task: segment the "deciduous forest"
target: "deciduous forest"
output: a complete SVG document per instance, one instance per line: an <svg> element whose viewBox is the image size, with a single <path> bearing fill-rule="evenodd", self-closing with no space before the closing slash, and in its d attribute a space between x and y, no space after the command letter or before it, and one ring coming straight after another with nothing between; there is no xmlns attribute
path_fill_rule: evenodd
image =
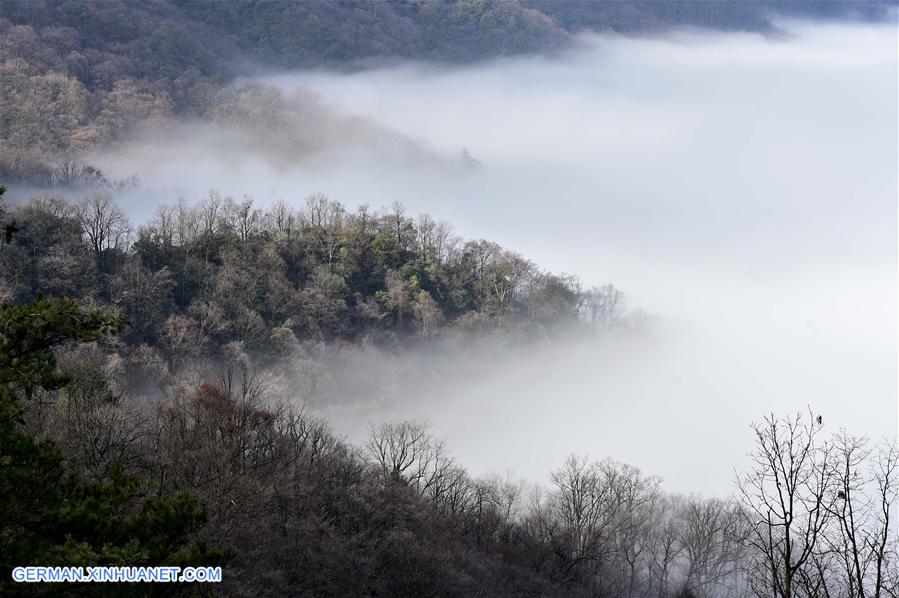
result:
<svg viewBox="0 0 899 598"><path fill-rule="evenodd" d="M550 57L577 42L584 30L645 37L684 26L777 36L776 8L793 18L852 19L876 23L894 10L894 3L568 2L497 0L346 2L0 0L0 183L0 330L0 594L118 596L544 596L654 598L880 598L899 596L899 551L896 522L899 460L895 438L878 438L822 415L811 396L801 411L762 412L738 434L748 460L733 467L732 486L714 495L670 490L662 476L608 456L572 453L538 480L509 471L484 474L438 432L440 422L414 417L368 422L365 437L350 438L322 414L326 407L393 392L413 403L422 387L447 383L412 356L466 355L500 371L504 352L528 352L569 339L652 339L660 319L613 283L548 270L516 248L459 233L453 224L395 203L368 205L365 197L333 199L324 191L303 188L272 203L226 190L139 206L134 192L153 181L109 178L94 161L100 151L113 154L139 130L165 135L183 122L237 131L240 152L270 152L284 162L315 154L334 130L375 140L396 139L427 159L466 172L489 168L466 151L450 158L379 123L344 118L322 101L242 80L258 69L362 69L408 59L455 65L533 54ZM23 584L12 581L11 570L22 565L216 565L225 571L220 584ZM376 375L353 370L370 355L386 356L409 367ZM537 447L554 431L537 426L532 441ZM522 213L554 209L551 202L520 206Z"/></svg>

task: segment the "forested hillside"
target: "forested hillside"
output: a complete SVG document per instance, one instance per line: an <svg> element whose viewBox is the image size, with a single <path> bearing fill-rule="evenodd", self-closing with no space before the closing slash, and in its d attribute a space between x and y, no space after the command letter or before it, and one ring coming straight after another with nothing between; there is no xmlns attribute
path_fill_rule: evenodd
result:
<svg viewBox="0 0 899 598"><path fill-rule="evenodd" d="M320 340L352 350L371 343L387 351L425 345L444 335L462 335L468 348L479 334L504 334L526 343L574 329L590 335L642 324L624 309L623 294L610 286L583 291L574 277L547 274L519 255L486 241L461 241L447 224L406 216L401 206L353 212L319 194L308 197L301 209L279 204L265 210L212 193L199 203L163 206L151 221L133 228L110 196L93 194L76 203L44 196L0 211L5 237L0 247L0 451L0 496L0 571L4 590L16 594L24 588L9 583L9 569L17 564L220 564L226 569L215 595L388 596L767 596L774 577L775 596L863 595L897 595L895 540L889 532L897 488L896 447L837 432L829 438L819 416L769 417L753 427L753 467L739 475L734 499L667 494L660 479L624 463L573 455L549 474L549 487L498 475L474 477L452 458L452 450L419 421L372 422L366 442L353 446L310 410L308 387L319 384L320 374L306 368ZM130 595L156 595L147 585L112 589ZM167 592L209 595L201 587L186 585ZM52 586L33 585L32 594L52 594ZM83 586L78 595L96 593L96 587Z"/></svg>
<svg viewBox="0 0 899 598"><path fill-rule="evenodd" d="M585 291L575 277L546 273L523 257L488 241L462 241L448 224L423 215L412 219L399 204L377 212L364 205L354 212L318 193L308 197L300 209L283 202L265 210L254 207L252 199L235 200L214 192L194 206L184 202L160 207L151 222L132 228L126 216L109 195L95 193L74 204L46 196L6 209L17 231L0 256L0 281L4 299L27 303L42 293L102 302L127 311L131 325L124 338L133 344L172 345L171 362L179 351L198 352L237 341L253 352L276 351L290 339L357 342L364 339L381 345L403 340L432 338L448 328L475 331L521 329L540 336L582 321L599 328L623 322L623 294L611 285Z"/></svg>
<svg viewBox="0 0 899 598"><path fill-rule="evenodd" d="M237 77L261 69L324 66L352 68L367 62L404 58L444 62L475 61L501 56L558 50L571 41L573 32L587 30L641 33L679 25L770 32L772 10L808 16L884 18L893 3L813 2L559 2L492 0L313 1L309 2L266 1L218 2L203 0L154 0L146 3L127 0L0 0L0 176L5 182L38 185L105 182L101 173L76 161L83 152L112 144L138 124L149 121L155 128L173 119L210 118L221 101L222 87Z"/></svg>
<svg viewBox="0 0 899 598"><path fill-rule="evenodd" d="M881 20L889 18L890 11L897 5L890 0L853 2L805 0L760 0L752 2L737 0L723 0L712 2L700 0L681 0L669 1L641 0L624 2L584 0L522 0L523 5L540 11L570 32L586 30L610 30L622 33L639 33L656 32L675 27L697 27L721 30L771 32L777 31L777 17L823 19L842 19Z"/></svg>
<svg viewBox="0 0 899 598"><path fill-rule="evenodd" d="M836 337L825 336L814 297L845 278L843 269L802 295L764 282L768 264L789 252L774 233L798 237L791 223L768 217L779 209L806 223L809 207L788 205L740 145L747 138L719 125L732 107L722 104L685 114L649 100L686 81L716 101L727 86L752 108L745 131L764 140L765 159L779 160L762 124L786 122L776 96L744 94L757 80L720 67L758 50L735 43L708 65L713 46L691 48L689 78L663 60L621 69L628 83L652 72L662 87L615 87L616 75L593 68L607 48L553 64L585 31L612 33L620 53L642 53L630 37L693 27L777 35L778 15L879 21L894 14L895 2L480 0L0 0L0 182L16 189L14 202L0 185L0 596L50 596L746 598L899 598L899 453L894 439L871 440L822 415L803 382L815 375L836 386L851 375L827 377L836 360L798 374L800 342L773 351L792 301L801 308L802 338L821 345L847 338L877 346L849 321ZM276 88L258 75L290 69L354 70L402 61L410 79L447 66L492 60L515 71L507 80L485 69L419 98L391 74L359 90L396 82L429 120L435 93L456 100L489 77L500 79L475 126L507 108L509 80L547 117L536 135L539 156L516 155L532 111L487 132L502 138L482 164L472 156L370 117L341 112L304 89ZM708 329L732 316L736 341L711 345L720 354L743 342L751 351L671 359L659 342L662 320L636 306L604 276L651 263L660 305L686 303L704 293L731 308L672 325ZM365 205L368 181L387 177L369 154L388 157L421 179L409 192L452 203L460 228L522 227L523 248L601 265L595 287L571 273L551 272L510 246L459 236L452 224L406 210L389 184L371 195L390 205ZM222 566L221 584L25 584L12 581L13 567L30 566ZM286 198L272 203L217 192L181 199L164 180L111 180L91 162L171 139L202 140L173 158L191 183ZM672 490L661 477L632 465L613 428L705 477L711 457L728 442L746 447L746 457L716 497ZM751 393L796 394L809 408L798 413L762 414L738 434L695 406L734 408L737 385ZM453 412L491 447L466 454L440 437L447 427L426 418ZM506 56L547 56L545 88L593 77L597 83L581 93L527 96L538 62ZM281 169L311 170L320 158L342 204L298 176L273 184ZM731 192L730 170L713 168L712 153L736 162L768 204ZM828 78L824 41L782 55ZM492 472L495 460L541 456L538 475ZM222 157L234 179L204 175L204 152ZM779 66L779 50L767 47L749 71ZM133 160L149 166L172 146L161 143ZM660 440L646 420L652 409L671 434ZM741 234L769 245L756 263ZM723 133L703 154L703 127ZM876 384L838 389L847 402ZM627 377L659 378L628 393ZM530 453L501 428L520 427ZM694 388L705 389L704 402L681 404ZM343 411L362 424L357 432L341 427ZM553 427L562 419L577 421L576 435ZM569 447L602 447L600 455L575 455ZM819 244L833 246L850 234L842 229ZM361 153L368 179L348 166ZM777 300L776 318L755 304ZM778 86L796 70L773 69ZM499 215L465 221L466 210ZM875 377L884 366L875 362L860 375ZM328 161L329 143L348 159ZM585 384L567 379L595 368ZM703 177L724 180L721 187L703 187ZM596 169L596 178L580 178L577 169ZM775 270L778 283L798 270ZM738 336L759 321L760 334ZM821 105L822 120L840 114ZM719 249L721 262L701 260ZM566 168L537 169L543 160ZM570 109L574 120L552 118Z"/></svg>

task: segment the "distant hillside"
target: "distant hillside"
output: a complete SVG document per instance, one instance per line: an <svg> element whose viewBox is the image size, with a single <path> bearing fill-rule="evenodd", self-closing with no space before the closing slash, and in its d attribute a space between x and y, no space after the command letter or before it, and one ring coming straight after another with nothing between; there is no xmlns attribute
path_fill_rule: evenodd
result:
<svg viewBox="0 0 899 598"><path fill-rule="evenodd" d="M884 19L896 0L847 1L777 0L747 1L669 0L309 0L298 2L283 0L145 0L0 0L0 59L23 58L34 67L72 75L89 88L110 87L118 77L126 76L170 86L198 76L228 77L254 63L293 67L343 63L363 59L399 57L443 61L470 61L497 56L545 50L564 45L572 33L587 29L632 32L654 31L675 25L764 31L771 29L771 16L776 12L810 17Z"/></svg>
<svg viewBox="0 0 899 598"><path fill-rule="evenodd" d="M308 0L301 2L274 0L0 0L0 179L10 183L54 184L102 174L71 165L72 155L117 141L136 123L193 117L206 118L221 99L219 92L227 82L258 67L293 68L320 66L351 68L375 60L407 59L459 62L562 48L576 32L587 29L634 33L655 31L673 26L693 26L764 31L772 30L771 11L818 17L885 18L896 2L750 2L535 0Z"/></svg>
<svg viewBox="0 0 899 598"><path fill-rule="evenodd" d="M644 0L622 1L596 0L522 0L522 5L541 12L569 32L588 30L608 30L624 33L642 33L658 31L673 27L696 27L725 30L770 32L776 29L771 20L778 15L823 19L883 20L889 17L890 11L896 7L896 0L858 0L854 1L828 0Z"/></svg>
<svg viewBox="0 0 899 598"><path fill-rule="evenodd" d="M372 1L342 0L331 2L218 2L214 0L170 0L188 18L213 27L229 36L246 55L257 61L292 67L377 57L403 57L432 60L470 61L492 56L528 52L559 46L567 40L567 32L550 18L536 10L525 8L516 0L466 0L440 1L426 0Z"/></svg>

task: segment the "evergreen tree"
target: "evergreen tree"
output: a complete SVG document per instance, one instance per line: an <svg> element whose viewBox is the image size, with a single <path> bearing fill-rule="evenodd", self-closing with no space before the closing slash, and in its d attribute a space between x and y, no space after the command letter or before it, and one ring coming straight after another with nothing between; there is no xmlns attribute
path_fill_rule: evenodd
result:
<svg viewBox="0 0 899 598"><path fill-rule="evenodd" d="M22 565L180 565L211 564L221 561L227 554L204 545L197 535L206 521L205 508L192 496L181 491L165 496L147 496L140 482L112 465L101 480L85 480L67 469L62 454L51 442L34 437L25 430L23 416L38 389L54 391L66 385L68 377L57 369L54 349L70 341L99 341L124 327L123 317L85 310L72 300L43 298L26 305L5 304L0 309L0 505L0 593L31 591L39 593L48 588L17 586L11 582L11 568ZM117 593L124 590L103 585L78 589L80 593ZM129 594L154 591L146 586L127 589Z"/></svg>

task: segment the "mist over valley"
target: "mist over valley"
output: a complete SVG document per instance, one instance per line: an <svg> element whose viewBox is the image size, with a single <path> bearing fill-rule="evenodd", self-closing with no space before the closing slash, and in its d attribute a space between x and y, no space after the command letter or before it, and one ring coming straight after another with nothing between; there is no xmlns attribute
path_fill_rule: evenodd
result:
<svg viewBox="0 0 899 598"><path fill-rule="evenodd" d="M0 0L0 506L0 593L23 593L11 570L32 565L216 566L224 572L222 584L177 584L172 593L225 596L560 596L609 598L878 597L899 595L897 400L897 37L895 1L799 2L452 0L345 2ZM155 595L148 584L109 585L112 594ZM53 591L51 584L32 584L38 596Z"/></svg>

